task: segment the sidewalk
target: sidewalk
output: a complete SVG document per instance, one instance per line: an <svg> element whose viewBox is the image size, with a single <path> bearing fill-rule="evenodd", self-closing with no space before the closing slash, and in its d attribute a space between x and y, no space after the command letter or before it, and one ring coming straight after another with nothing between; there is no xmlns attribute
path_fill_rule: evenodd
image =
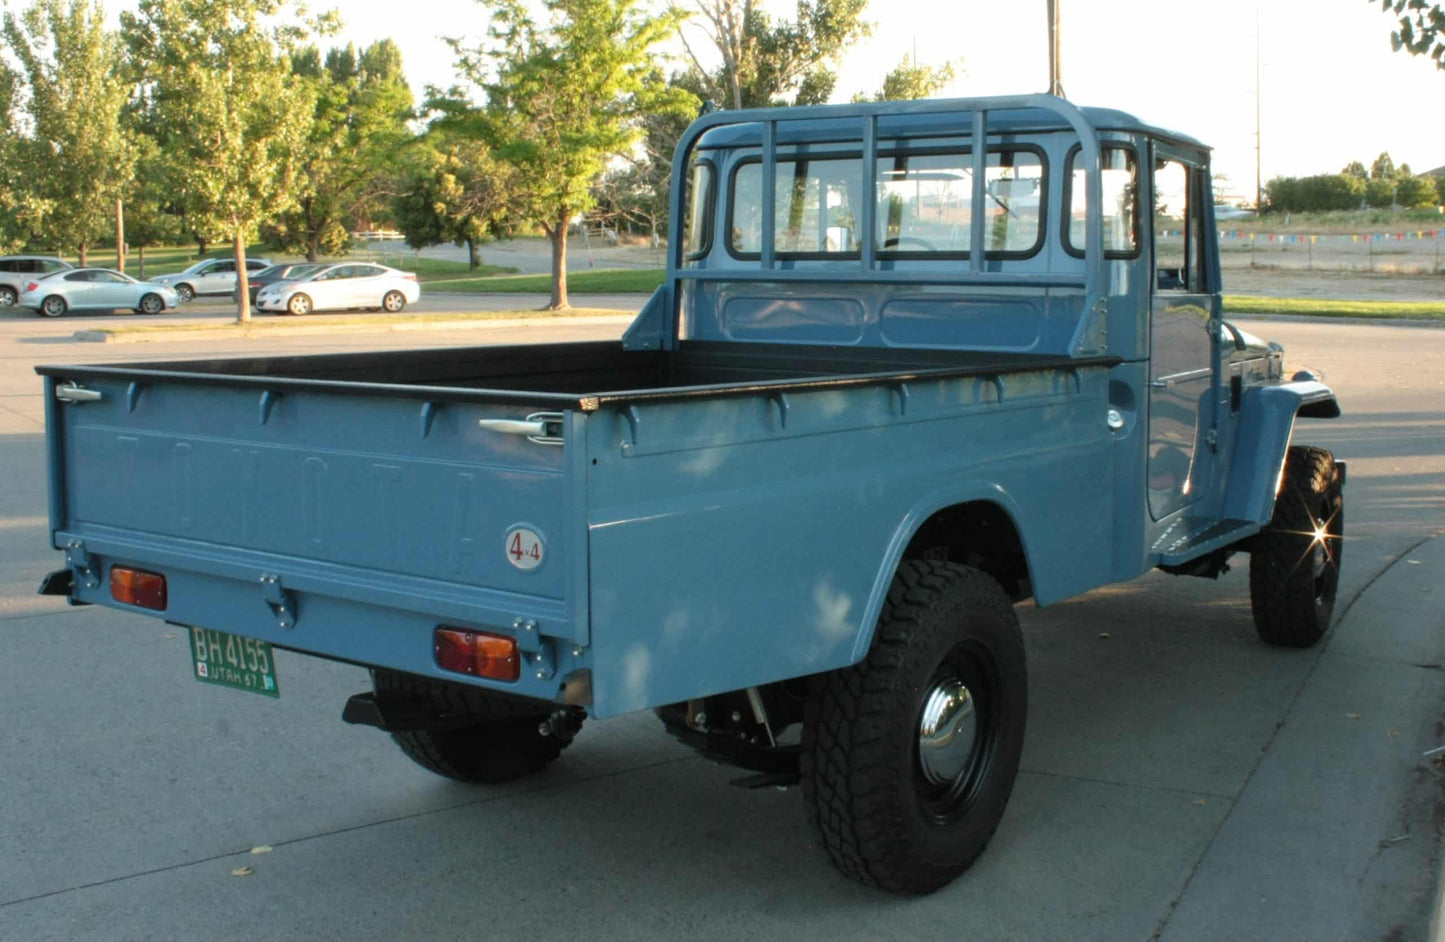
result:
<svg viewBox="0 0 1445 942"><path fill-rule="evenodd" d="M1445 760L1421 755L1445 743L1445 538L1435 537L1406 552L1348 604L1300 690L1155 937L1164 940L1275 939L1344 940L1420 938L1435 911L1441 825L1445 820ZM1404 912L1415 914L1410 924L1382 927L1381 919Z"/></svg>

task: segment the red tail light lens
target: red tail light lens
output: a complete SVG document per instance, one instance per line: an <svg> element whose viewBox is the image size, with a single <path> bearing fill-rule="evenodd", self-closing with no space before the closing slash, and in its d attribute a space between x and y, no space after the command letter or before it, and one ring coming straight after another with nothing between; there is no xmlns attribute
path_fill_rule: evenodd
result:
<svg viewBox="0 0 1445 942"><path fill-rule="evenodd" d="M248 287L253 288L258 288L262 287L262 283L258 281L248 281Z"/></svg>
<svg viewBox="0 0 1445 942"><path fill-rule="evenodd" d="M417 281L417 276L415 273L411 273L403 273L403 276L406 280Z"/></svg>
<svg viewBox="0 0 1445 942"><path fill-rule="evenodd" d="M110 579L110 588L113 599L124 604L160 611L164 611L167 606L167 588L165 575L124 567L116 566L111 568Z"/></svg>
<svg viewBox="0 0 1445 942"><path fill-rule="evenodd" d="M39 287L39 282L29 282L24 289L26 293L37 291Z"/></svg>
<svg viewBox="0 0 1445 942"><path fill-rule="evenodd" d="M444 670L502 681L516 681L520 674L520 656L514 639L497 635L457 628L438 627L433 635L436 664Z"/></svg>

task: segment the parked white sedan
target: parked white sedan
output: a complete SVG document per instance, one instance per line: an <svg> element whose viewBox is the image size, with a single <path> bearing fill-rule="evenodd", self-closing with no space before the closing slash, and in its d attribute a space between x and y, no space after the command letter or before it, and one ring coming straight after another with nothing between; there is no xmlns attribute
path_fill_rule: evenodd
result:
<svg viewBox="0 0 1445 942"><path fill-rule="evenodd" d="M99 268L80 268L60 271L25 282L17 306L34 310L46 316L57 317L70 311L130 309L143 314L157 314L179 305L180 299L174 288L152 282L142 282L116 271Z"/></svg>
<svg viewBox="0 0 1445 942"><path fill-rule="evenodd" d="M257 309L303 316L316 311L360 308L379 309L395 314L421 296L416 274L374 264L348 263L327 266L298 281L279 282L262 288L257 295Z"/></svg>

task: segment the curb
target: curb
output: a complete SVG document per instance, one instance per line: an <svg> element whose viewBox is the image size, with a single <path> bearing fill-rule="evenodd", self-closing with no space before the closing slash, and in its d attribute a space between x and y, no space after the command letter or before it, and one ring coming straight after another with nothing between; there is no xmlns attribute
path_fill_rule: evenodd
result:
<svg viewBox="0 0 1445 942"><path fill-rule="evenodd" d="M476 318L449 320L379 323L340 323L299 326L234 326L198 329L183 327L137 331L121 329L82 330L74 332L72 336L75 341L103 343L134 343L232 338L256 339L279 336L309 336L340 333L397 333L415 331L437 331L547 325L562 323L581 325L619 324L630 323L637 315L629 313L615 315L547 316L500 318Z"/></svg>

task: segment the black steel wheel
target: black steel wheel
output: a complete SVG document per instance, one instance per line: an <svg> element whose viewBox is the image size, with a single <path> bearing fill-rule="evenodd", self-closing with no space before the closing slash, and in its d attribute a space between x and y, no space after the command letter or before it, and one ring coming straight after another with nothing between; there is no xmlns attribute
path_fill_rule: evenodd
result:
<svg viewBox="0 0 1445 942"><path fill-rule="evenodd" d="M1271 523L1256 536L1251 549L1250 576L1251 608L1258 636L1270 644L1300 648L1313 646L1329 629L1338 589L1344 530L1344 496L1336 465L1330 451L1306 446L1290 446Z"/></svg>
<svg viewBox="0 0 1445 942"><path fill-rule="evenodd" d="M164 301L159 295L152 293L148 293L141 298L139 307L140 313L147 315L154 315L162 313L165 308Z"/></svg>
<svg viewBox="0 0 1445 942"><path fill-rule="evenodd" d="M52 295L43 300L40 310L43 315L49 317L58 317L64 315L68 310L68 304L64 298L56 295Z"/></svg>
<svg viewBox="0 0 1445 942"><path fill-rule="evenodd" d="M15 289L7 285L0 285L0 308L14 306L18 300L18 296Z"/></svg>
<svg viewBox="0 0 1445 942"><path fill-rule="evenodd" d="M179 299L183 304L194 299L196 295L194 288L188 284L183 283L176 286L176 289Z"/></svg>
<svg viewBox="0 0 1445 942"><path fill-rule="evenodd" d="M834 863L846 874L866 884L899 893L926 894L948 883L975 862L995 832L1011 793L1022 750L1027 708L1027 673L1024 646L1012 604L998 583L982 571L946 562L916 560L903 563L893 581L868 656L857 665L823 676L806 709L802 759L803 785L811 816Z"/></svg>
<svg viewBox="0 0 1445 942"><path fill-rule="evenodd" d="M386 293L383 299L383 307L387 312L394 313L400 312L406 306L406 300L404 295L399 291L391 291Z"/></svg>
<svg viewBox="0 0 1445 942"><path fill-rule="evenodd" d="M440 729L394 732L391 737L408 757L428 771L456 780L475 783L503 783L534 773L556 759L570 742L539 731L553 708L547 703L500 694L467 685L450 683L400 672L377 670L372 672L377 699L399 700L444 715L465 714L476 718L476 724Z"/></svg>

